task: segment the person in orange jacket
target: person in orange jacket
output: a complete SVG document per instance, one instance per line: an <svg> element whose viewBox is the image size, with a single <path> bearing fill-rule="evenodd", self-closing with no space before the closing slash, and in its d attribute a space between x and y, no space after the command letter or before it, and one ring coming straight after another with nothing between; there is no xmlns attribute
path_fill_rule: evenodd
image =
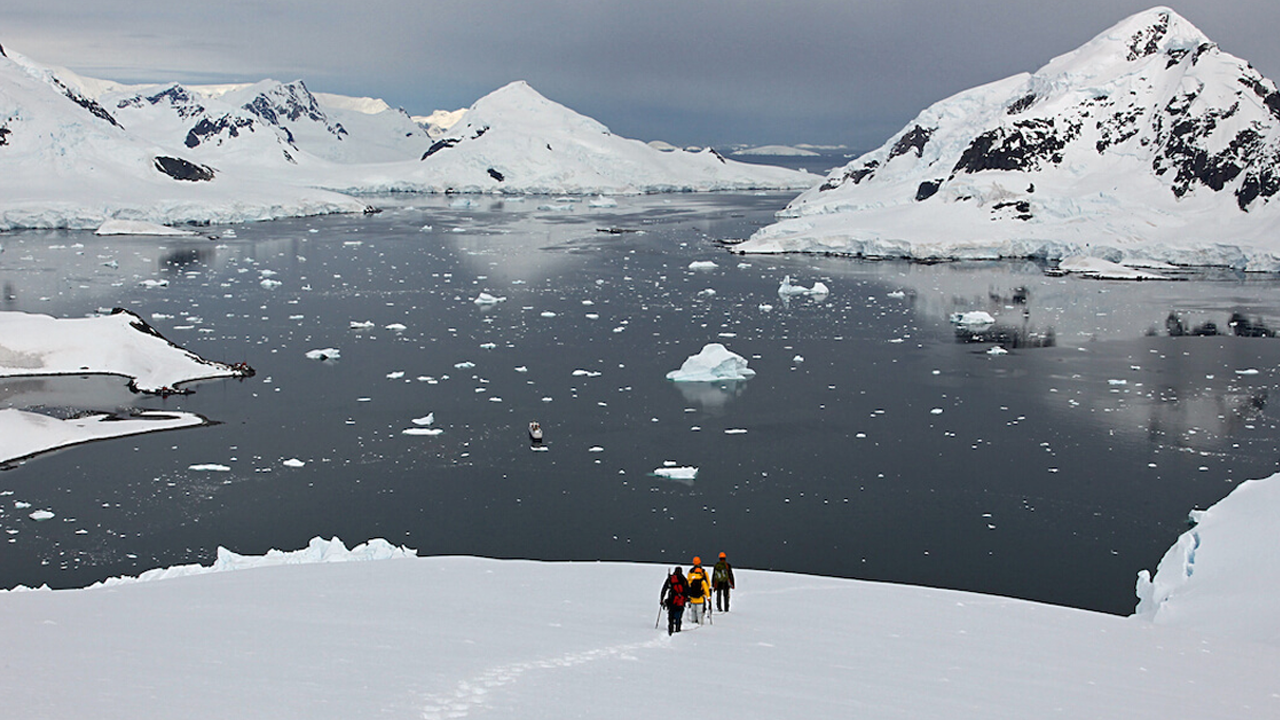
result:
<svg viewBox="0 0 1280 720"><path fill-rule="evenodd" d="M712 570L712 585L716 601L716 609L720 612L728 612L729 608L730 592L735 586L735 582L732 567L728 562L726 552L720 552L718 561Z"/></svg>
<svg viewBox="0 0 1280 720"><path fill-rule="evenodd" d="M701 624L704 612L710 599L710 584L707 573L701 564L700 557L693 557L693 566L687 574L688 584L688 605L690 612L690 620L696 624Z"/></svg>

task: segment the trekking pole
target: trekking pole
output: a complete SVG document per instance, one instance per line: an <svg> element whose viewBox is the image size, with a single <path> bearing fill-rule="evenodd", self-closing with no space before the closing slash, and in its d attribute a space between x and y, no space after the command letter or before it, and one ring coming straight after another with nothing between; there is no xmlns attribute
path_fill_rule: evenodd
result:
<svg viewBox="0 0 1280 720"><path fill-rule="evenodd" d="M708 623L709 625L713 625L712 615L713 607L712 608L713 603L709 597L706 601L706 611Z"/></svg>
<svg viewBox="0 0 1280 720"><path fill-rule="evenodd" d="M660 607L658 615L655 621L655 629L658 629L661 620L663 609L660 603Z"/></svg>

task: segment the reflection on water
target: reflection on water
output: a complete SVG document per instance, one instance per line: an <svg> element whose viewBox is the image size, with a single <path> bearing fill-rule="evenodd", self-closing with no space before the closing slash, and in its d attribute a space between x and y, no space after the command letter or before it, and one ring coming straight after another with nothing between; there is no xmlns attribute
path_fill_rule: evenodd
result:
<svg viewBox="0 0 1280 720"><path fill-rule="evenodd" d="M743 565L971 589L1117 612L1130 611L1135 572L1152 567L1185 526L1186 512L1222 498L1237 482L1273 471L1280 432L1272 403L1280 347L1268 330L1280 315L1280 293L1273 279L1218 274L1195 282L1129 284L1048 276L1033 262L970 262L927 266L826 257L729 255L716 241L747 237L790 198L768 195L623 196L612 209L579 202L477 198L471 207L452 207L452 198L394 197L381 215L248 224L221 238L98 238L86 233L17 233L6 238L0 273L9 308L74 317L117 304L139 313L167 337L207 357L251 363L259 375L243 382L205 383L190 397L134 397L112 379L8 382L0 392L11 406L183 409L222 422L209 427L103 442L41 457L0 475L2 497L55 509L58 521L36 524L0 503L0 584L76 585L161 565L210 560L218 544L246 553L303 546L315 534L356 542L379 536L433 554L682 562L696 554L727 550ZM670 383L665 375L710 341L749 358L756 377L740 383ZM824 298L778 298L778 286L788 274L797 285L829 287ZM697 481L682 484L651 475L666 463L698 468ZM951 315L981 310L994 318L987 328L955 329ZM530 451L529 421L546 428L545 451ZM338 348L338 362L308 360L309 350ZM506 300L477 306L482 291Z"/></svg>

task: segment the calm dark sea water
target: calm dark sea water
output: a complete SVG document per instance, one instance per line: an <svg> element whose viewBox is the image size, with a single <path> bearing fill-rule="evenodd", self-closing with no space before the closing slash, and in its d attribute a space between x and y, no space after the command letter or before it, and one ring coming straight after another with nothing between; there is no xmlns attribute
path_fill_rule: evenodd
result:
<svg viewBox="0 0 1280 720"><path fill-rule="evenodd" d="M1228 334L1233 313L1255 325L1280 326L1280 286L1271 278L1210 274L1190 282L1126 284L1048 277L1031 263L920 265L805 256L731 256L715 241L747 236L787 202L787 195L767 194L619 197L617 207L592 207L587 199L387 198L383 214L242 225L216 239L97 238L84 232L17 233L0 238L3 308L76 317L116 305L133 309L176 342L212 359L251 363L254 379L200 384L193 395L164 399L133 396L111 378L0 383L5 407L178 408L206 415L214 426L95 443L45 455L0 473L0 583L69 587L165 565L211 561L219 544L242 553L299 548L318 535L355 543L379 536L427 554L683 563L725 550L736 565L960 588L1119 613L1132 611L1135 572L1153 566L1186 525L1187 510L1212 504L1243 480L1274 473L1278 435L1273 402L1280 343L1270 337L1170 336L1170 313L1188 330L1212 322ZM747 357L756 377L724 386L675 384L664 376L711 341ZM951 313L981 309L1000 321L979 337L950 323ZM782 301L776 290L786 274L801 285L827 284L829 296ZM691 483L654 476L667 462L700 469ZM535 419L546 429L546 451L531 451L525 427ZM439 436L404 434L430 413ZM36 523L17 502L54 511L55 519ZM338 348L337 360L311 361L308 350ZM472 302L483 291L506 299L488 307ZM987 354L994 338L1013 348L1007 355ZM228 472L191 470L213 462Z"/></svg>

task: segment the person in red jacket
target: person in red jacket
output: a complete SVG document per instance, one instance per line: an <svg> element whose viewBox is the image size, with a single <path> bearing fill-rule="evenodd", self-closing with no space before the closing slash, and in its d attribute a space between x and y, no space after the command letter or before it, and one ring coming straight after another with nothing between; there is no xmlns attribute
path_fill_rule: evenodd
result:
<svg viewBox="0 0 1280 720"><path fill-rule="evenodd" d="M660 604L668 609L668 635L681 631L682 620L688 589L688 584L680 567L676 567L663 585L660 597Z"/></svg>

